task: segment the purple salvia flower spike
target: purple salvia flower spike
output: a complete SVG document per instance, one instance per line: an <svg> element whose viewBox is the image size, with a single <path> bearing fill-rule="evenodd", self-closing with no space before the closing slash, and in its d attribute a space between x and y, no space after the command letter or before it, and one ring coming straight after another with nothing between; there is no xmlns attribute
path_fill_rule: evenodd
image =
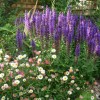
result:
<svg viewBox="0 0 100 100"><path fill-rule="evenodd" d="M19 29L17 31L16 38L17 46L19 50L22 50L23 42L23 34L21 33Z"/></svg>
<svg viewBox="0 0 100 100"><path fill-rule="evenodd" d="M80 54L80 45L79 42L76 46L75 51L75 55L77 58Z"/></svg>
<svg viewBox="0 0 100 100"><path fill-rule="evenodd" d="M31 42L32 50L35 50L36 49L36 45L33 39Z"/></svg>
<svg viewBox="0 0 100 100"><path fill-rule="evenodd" d="M100 45L96 45L95 48L94 53L98 56L100 56Z"/></svg>

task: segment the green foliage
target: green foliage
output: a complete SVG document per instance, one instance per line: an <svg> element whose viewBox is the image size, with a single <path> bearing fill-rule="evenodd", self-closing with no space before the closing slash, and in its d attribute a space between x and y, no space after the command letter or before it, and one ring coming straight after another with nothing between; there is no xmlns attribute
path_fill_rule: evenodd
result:
<svg viewBox="0 0 100 100"><path fill-rule="evenodd" d="M16 48L15 39L16 27L10 24L6 24L5 26L1 27L0 28L0 47L1 47L8 51L12 51L12 55L14 51L11 50L14 50Z"/></svg>
<svg viewBox="0 0 100 100"><path fill-rule="evenodd" d="M81 98L79 98L75 100L80 100L82 97L83 99L81 100L91 100L91 98L95 97L94 98L93 100L96 100L95 96L93 95L95 94L93 94L88 90L84 91L83 91L80 97Z"/></svg>
<svg viewBox="0 0 100 100"><path fill-rule="evenodd" d="M13 3L17 2L19 0L9 0L11 1L7 0L3 0L1 1L0 10L0 26L2 26L7 23L13 23L14 20L11 19L14 19L16 17L14 16L14 18L11 16L13 15L18 11L18 9L14 9L11 7ZM9 20L9 18L10 18L10 19Z"/></svg>

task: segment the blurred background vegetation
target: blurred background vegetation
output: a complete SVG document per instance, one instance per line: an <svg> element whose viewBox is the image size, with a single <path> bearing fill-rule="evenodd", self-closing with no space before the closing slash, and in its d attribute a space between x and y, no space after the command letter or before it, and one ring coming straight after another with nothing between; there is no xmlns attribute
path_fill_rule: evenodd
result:
<svg viewBox="0 0 100 100"><path fill-rule="evenodd" d="M1 0L0 3L0 26L3 26L7 23L13 23L16 18L16 13L18 13L18 12L21 8L16 7L16 8L11 7L13 4L21 0ZM75 10L77 6L77 8L78 8L80 4L80 1L82 2L82 0L45 0L39 0L39 5L43 6L45 9L46 5L47 5L52 8L54 8L59 12L64 11L62 12L66 12L67 8L69 5ZM100 28L100 23L98 19L100 18L100 7L99 3L100 5L100 0L83 0L84 1L88 2L93 1L90 3L94 3L95 1L96 5L96 9L92 7L89 15L88 15ZM83 9L85 13L85 10L84 10L82 5L82 11ZM32 1L36 2L36 0L34 0ZM94 9L96 10L93 10ZM95 13L92 13L93 12Z"/></svg>

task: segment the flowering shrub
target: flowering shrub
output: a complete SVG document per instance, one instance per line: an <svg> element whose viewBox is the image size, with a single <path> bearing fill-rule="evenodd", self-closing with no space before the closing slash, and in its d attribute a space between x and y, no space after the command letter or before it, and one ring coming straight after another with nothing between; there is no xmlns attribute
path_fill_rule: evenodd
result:
<svg viewBox="0 0 100 100"><path fill-rule="evenodd" d="M51 54L48 54L51 56L49 56L51 60L49 60L45 58L41 58L42 54L41 51L34 51L36 55L34 57L30 58L25 54L21 54L16 56L17 57L13 57L9 54L4 53L4 52L1 48L0 51L0 92L0 99L3 100L7 99L8 100L43 100L47 99L48 100L50 99L55 100L53 99L62 100L72 100L79 96L83 90L87 87L85 78L84 77L80 72L80 70L73 67L69 67L67 66L62 68L57 69L57 66L54 66L52 65L55 59L56 60L57 58L56 51L57 50L53 49L50 50Z"/></svg>
<svg viewBox="0 0 100 100"><path fill-rule="evenodd" d="M99 70L100 72L99 64L99 60L100 52L99 48L100 42L100 33L99 29L90 19L86 19L85 17L81 15L79 16L72 13L71 14L71 10L70 6L66 14L62 13L64 12L58 13L53 9L52 10L47 7L46 6L46 10L42 12L37 11L33 14L30 12L25 12L25 16L21 18L16 20L16 25L18 28L17 34L16 35L17 45L19 52L22 51L26 51L26 53L30 56L34 57L35 55L34 51L39 50L41 50L42 56L45 58L51 59L48 57L50 56L47 52L51 50L52 48L56 50L56 56L54 55L52 55L52 57L56 58L57 55L57 60L54 60L53 62L53 66L59 66L63 67L67 65L71 66L75 66L75 67L80 69L80 70L86 77L88 79L92 81L94 80L93 77L94 76L98 76L100 75ZM47 51L46 53L43 51ZM32 53L30 52L31 50L32 52ZM20 27L21 25L21 29ZM59 65L58 63L59 61ZM94 73L95 71L95 75Z"/></svg>
<svg viewBox="0 0 100 100"><path fill-rule="evenodd" d="M100 36L98 27L93 24L91 20L87 19L86 19L82 16L78 16L71 13L71 9L69 8L67 13L66 15L62 12L58 14L55 10L51 10L47 7L45 11L41 12L37 11L34 14L34 15L29 12L25 12L25 17L23 18L17 19L15 23L18 29L17 32L16 37L17 47L18 49L13 56L11 52L4 52L4 50L0 49L0 99L2 100L6 99L13 100L48 100L75 100L75 98L79 97L82 91L85 90L90 80L92 83L95 79L93 78L94 74L94 72L99 72L98 68L99 64L98 60L100 55Z"/></svg>

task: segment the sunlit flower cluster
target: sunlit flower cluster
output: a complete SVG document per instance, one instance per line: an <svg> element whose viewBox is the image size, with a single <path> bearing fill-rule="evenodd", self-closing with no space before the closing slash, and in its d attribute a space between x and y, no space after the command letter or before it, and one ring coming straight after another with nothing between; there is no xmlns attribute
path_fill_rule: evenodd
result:
<svg viewBox="0 0 100 100"><path fill-rule="evenodd" d="M5 100L5 98L8 98L8 100L12 100L12 98L16 98L22 100L41 100L50 99L54 99L54 96L57 96L58 99L59 95L64 95L61 93L64 92L66 100L73 100L74 96L74 95L78 94L79 96L80 92L80 91L84 90L84 82L85 84L84 76L79 74L80 70L73 67L69 67L65 70L60 72L59 71L55 71L55 66L52 65L52 62L56 60L53 59L56 59L56 53L55 55L56 50L54 49L51 50L50 53L51 54L50 59L46 59L42 58L40 54L36 54L35 57L27 58L29 57L25 54L19 55L13 58L12 57L11 55L5 54L0 50L0 56L3 60L0 61L0 92L1 100ZM80 84L80 80L84 80L81 82ZM91 100L93 100L93 97L91 97ZM54 90L54 95L53 93ZM36 52L38 52L37 50ZM59 94L58 93L59 91Z"/></svg>

